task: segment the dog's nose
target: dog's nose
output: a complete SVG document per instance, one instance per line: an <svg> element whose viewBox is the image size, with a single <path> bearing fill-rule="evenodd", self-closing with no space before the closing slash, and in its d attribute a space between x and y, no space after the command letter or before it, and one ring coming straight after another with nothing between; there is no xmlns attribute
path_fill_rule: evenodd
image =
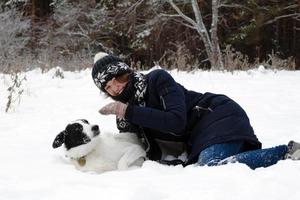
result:
<svg viewBox="0 0 300 200"><path fill-rule="evenodd" d="M99 130L99 126L97 125L93 125L91 129L93 131L98 132Z"/></svg>

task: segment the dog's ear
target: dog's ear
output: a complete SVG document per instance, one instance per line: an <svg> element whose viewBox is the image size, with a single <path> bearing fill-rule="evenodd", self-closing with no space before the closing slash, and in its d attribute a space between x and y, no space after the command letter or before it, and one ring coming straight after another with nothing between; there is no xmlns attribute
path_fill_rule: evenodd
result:
<svg viewBox="0 0 300 200"><path fill-rule="evenodd" d="M66 131L63 131L59 133L54 140L52 146L54 148L60 147L65 141L65 137Z"/></svg>

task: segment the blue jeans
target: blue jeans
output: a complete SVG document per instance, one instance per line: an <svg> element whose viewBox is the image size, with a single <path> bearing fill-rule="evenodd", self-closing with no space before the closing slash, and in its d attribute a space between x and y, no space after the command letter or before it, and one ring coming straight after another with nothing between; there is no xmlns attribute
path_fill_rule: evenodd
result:
<svg viewBox="0 0 300 200"><path fill-rule="evenodd" d="M255 169L259 167L267 167L276 164L280 160L284 159L284 155L285 155L288 149L287 145L282 145L271 148L254 150L242 152L243 146L243 141L234 141L236 142L231 142L213 145L203 150L199 155L198 161L197 163L201 166L207 165L208 166L214 166L237 162L247 164L251 169Z"/></svg>

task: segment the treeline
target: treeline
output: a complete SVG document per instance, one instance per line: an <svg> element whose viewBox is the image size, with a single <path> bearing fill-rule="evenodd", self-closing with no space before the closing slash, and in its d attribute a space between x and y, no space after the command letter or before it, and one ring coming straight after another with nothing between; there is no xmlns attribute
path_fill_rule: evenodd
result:
<svg viewBox="0 0 300 200"><path fill-rule="evenodd" d="M104 51L118 54L135 68L140 69L147 69L157 64L169 69L174 68L185 70L191 70L195 68L208 69L212 68L203 40L197 31L181 16L174 9L168 0L87 0L83 1L75 0L0 0L0 43L1 47L0 60L0 71L26 70L38 67L46 70L55 66L59 66L67 70L74 70L90 67L92 63L92 56L99 51ZM300 69L300 0L217 0L213 1L199 0L197 1L205 27L210 31L213 25L212 2L218 3L217 32L219 45L222 53L225 69L229 70L250 68L262 63L266 66L293 70ZM184 0L173 0L174 3L187 18L195 19L195 11L190 1Z"/></svg>

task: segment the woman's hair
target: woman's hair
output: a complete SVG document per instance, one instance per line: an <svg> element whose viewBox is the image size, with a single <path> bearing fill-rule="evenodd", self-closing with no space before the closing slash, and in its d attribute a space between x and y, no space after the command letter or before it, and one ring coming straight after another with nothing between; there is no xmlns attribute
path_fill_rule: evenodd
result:
<svg viewBox="0 0 300 200"><path fill-rule="evenodd" d="M124 83L129 81L129 78L131 73L126 73L115 77L116 80L121 83Z"/></svg>

